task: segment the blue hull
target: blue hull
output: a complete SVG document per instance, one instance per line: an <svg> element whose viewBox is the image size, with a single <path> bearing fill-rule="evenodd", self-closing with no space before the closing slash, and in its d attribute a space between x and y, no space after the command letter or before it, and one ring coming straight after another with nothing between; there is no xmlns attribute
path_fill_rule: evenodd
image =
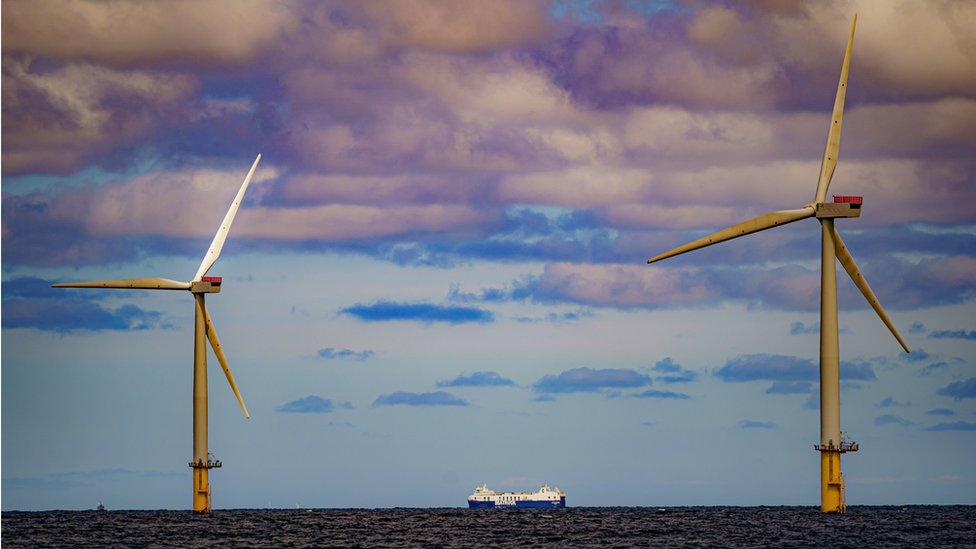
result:
<svg viewBox="0 0 976 549"><path fill-rule="evenodd" d="M566 508L566 498L562 497L559 501L518 501L513 505L497 505L492 501L468 501L469 507L471 509L502 508L543 508L547 509Z"/></svg>
<svg viewBox="0 0 976 549"><path fill-rule="evenodd" d="M491 501L472 501L468 500L469 509L480 509L493 508L495 507L495 503Z"/></svg>

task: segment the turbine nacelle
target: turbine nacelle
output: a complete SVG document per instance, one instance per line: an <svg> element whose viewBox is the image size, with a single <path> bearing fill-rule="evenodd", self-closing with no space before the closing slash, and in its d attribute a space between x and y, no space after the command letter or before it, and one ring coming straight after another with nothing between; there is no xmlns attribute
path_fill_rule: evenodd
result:
<svg viewBox="0 0 976 549"><path fill-rule="evenodd" d="M194 281L189 283L190 286L189 291L195 294L214 293L219 293L221 289L222 279L221 277L214 277L204 276L198 281Z"/></svg>
<svg viewBox="0 0 976 549"><path fill-rule="evenodd" d="M815 217L819 219L852 218L860 217L863 200L861 196L834 196L834 202L813 204L815 211Z"/></svg>

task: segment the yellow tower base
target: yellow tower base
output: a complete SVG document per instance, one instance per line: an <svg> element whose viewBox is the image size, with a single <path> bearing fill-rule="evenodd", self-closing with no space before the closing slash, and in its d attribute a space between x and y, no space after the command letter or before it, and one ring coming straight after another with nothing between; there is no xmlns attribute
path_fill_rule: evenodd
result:
<svg viewBox="0 0 976 549"><path fill-rule="evenodd" d="M844 481L841 469L841 452L837 450L821 450L821 511L825 513L844 513L846 510Z"/></svg>
<svg viewBox="0 0 976 549"><path fill-rule="evenodd" d="M211 513L211 507L210 486L208 476L208 467L195 466L193 469L193 511L196 513Z"/></svg>

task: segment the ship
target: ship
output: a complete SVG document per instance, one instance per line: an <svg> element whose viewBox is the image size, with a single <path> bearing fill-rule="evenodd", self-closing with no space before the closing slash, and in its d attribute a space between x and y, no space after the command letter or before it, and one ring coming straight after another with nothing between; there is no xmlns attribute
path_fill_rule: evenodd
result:
<svg viewBox="0 0 976 549"><path fill-rule="evenodd" d="M474 509L503 507L516 508L566 508L566 494L558 488L553 488L545 483L537 492L505 492L499 493L488 488L485 483L476 487L474 491L467 499L469 508Z"/></svg>

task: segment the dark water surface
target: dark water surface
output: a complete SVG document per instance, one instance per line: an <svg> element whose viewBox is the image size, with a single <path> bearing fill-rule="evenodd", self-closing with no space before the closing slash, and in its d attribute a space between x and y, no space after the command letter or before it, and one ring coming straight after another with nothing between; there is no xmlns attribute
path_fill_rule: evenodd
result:
<svg viewBox="0 0 976 549"><path fill-rule="evenodd" d="M850 507L846 516L825 516L812 507L588 508L541 510L394 509L380 510L239 510L217 511L210 516L198 516L182 511L43 512L3 512L2 517L2 541L4 546L352 546L429 546L452 547L495 546L784 546L976 546L976 506Z"/></svg>

